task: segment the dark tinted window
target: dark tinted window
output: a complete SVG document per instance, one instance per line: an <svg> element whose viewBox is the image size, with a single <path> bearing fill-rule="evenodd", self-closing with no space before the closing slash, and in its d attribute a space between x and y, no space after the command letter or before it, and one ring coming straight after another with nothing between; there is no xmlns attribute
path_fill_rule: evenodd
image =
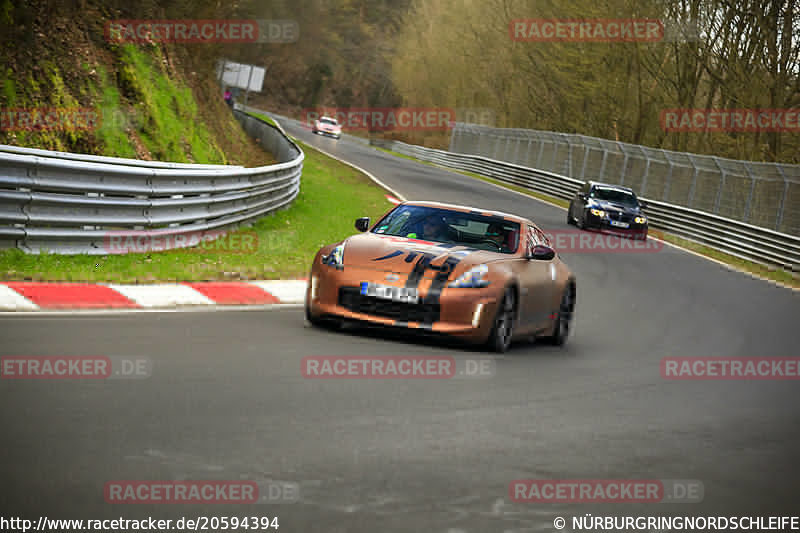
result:
<svg viewBox="0 0 800 533"><path fill-rule="evenodd" d="M397 207L383 218L374 228L374 233L464 246L508 254L515 253L519 245L520 225L502 218L422 206L405 205Z"/></svg>
<svg viewBox="0 0 800 533"><path fill-rule="evenodd" d="M591 197L598 200L606 201L628 205L634 206L638 204L636 197L633 193L620 189L599 186L595 186L592 190Z"/></svg>

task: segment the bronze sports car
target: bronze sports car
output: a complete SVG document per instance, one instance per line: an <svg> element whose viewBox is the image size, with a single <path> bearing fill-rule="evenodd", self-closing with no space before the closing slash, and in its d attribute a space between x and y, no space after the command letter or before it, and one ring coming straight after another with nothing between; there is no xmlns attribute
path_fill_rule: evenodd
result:
<svg viewBox="0 0 800 533"><path fill-rule="evenodd" d="M404 202L393 208L371 228L369 218L357 219L355 226L361 233L320 249L313 260L306 297L306 317L313 326L332 321L352 320L450 335L477 343L487 343L491 349L500 352L507 350L514 338L542 337L557 345L564 343L569 333L576 299L576 278L551 247L548 237L528 219L503 213L430 202Z"/></svg>

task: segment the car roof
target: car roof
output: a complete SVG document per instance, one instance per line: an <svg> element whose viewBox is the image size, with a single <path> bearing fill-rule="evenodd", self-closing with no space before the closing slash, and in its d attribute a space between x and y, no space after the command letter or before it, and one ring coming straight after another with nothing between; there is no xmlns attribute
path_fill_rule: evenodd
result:
<svg viewBox="0 0 800 533"><path fill-rule="evenodd" d="M625 191L633 193L633 189L619 185L601 182L589 181L591 187L597 186Z"/></svg>
<svg viewBox="0 0 800 533"><path fill-rule="evenodd" d="M512 214L496 211L481 209L473 207L429 201L407 201L399 205L406 205L427 207L436 208L469 213L477 215L496 217L509 221L517 222L523 224L528 224L535 225L531 220Z"/></svg>
<svg viewBox="0 0 800 533"><path fill-rule="evenodd" d="M326 115L325 115L321 117L320 116L320 120L330 120L336 122L336 119L332 117L330 117Z"/></svg>

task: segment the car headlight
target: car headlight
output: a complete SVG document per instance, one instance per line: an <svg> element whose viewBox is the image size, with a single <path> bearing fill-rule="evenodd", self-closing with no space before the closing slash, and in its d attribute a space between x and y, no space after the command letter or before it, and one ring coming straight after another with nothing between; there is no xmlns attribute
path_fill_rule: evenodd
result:
<svg viewBox="0 0 800 533"><path fill-rule="evenodd" d="M606 215L605 211L598 209L591 208L590 211L591 214L602 218L606 216Z"/></svg>
<svg viewBox="0 0 800 533"><path fill-rule="evenodd" d="M328 256L323 256L322 260L323 264L336 267L343 266L343 260L344 242L334 248L334 249Z"/></svg>
<svg viewBox="0 0 800 533"><path fill-rule="evenodd" d="M638 224L643 224L647 222L647 218L643 216L638 216L633 220Z"/></svg>
<svg viewBox="0 0 800 533"><path fill-rule="evenodd" d="M448 287L455 288L480 288L488 286L490 282L485 278L488 274L488 266L484 264L481 264L469 270L447 285Z"/></svg>

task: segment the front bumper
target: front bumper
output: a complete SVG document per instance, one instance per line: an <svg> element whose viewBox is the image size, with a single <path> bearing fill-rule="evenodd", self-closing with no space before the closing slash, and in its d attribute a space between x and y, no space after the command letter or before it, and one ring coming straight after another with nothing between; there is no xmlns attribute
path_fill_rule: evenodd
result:
<svg viewBox="0 0 800 533"><path fill-rule="evenodd" d="M371 323L384 326L397 327L449 335L473 342L483 342L488 338L503 289L491 286L479 289L443 288L437 299L430 294L431 278L422 279L418 287L420 301L416 304L402 303L360 294L359 286L362 281L372 281L389 285L404 286L406 276L400 275L401 281L390 283L383 281L388 272L384 272L350 266L340 270L324 265L314 265L306 295L306 301L311 315L321 318L328 317Z"/></svg>
<svg viewBox="0 0 800 533"><path fill-rule="evenodd" d="M648 230L648 225L646 221L644 224L638 224L632 220L627 222L630 225L626 228L619 227L612 224L612 220L608 217L600 217L587 212L584 224L585 229L592 229L601 231L607 233L634 238L643 238L647 236Z"/></svg>
<svg viewBox="0 0 800 533"><path fill-rule="evenodd" d="M314 133L325 136L331 137L336 139L340 139L341 132L335 133L337 132L331 132L323 130L315 130Z"/></svg>

